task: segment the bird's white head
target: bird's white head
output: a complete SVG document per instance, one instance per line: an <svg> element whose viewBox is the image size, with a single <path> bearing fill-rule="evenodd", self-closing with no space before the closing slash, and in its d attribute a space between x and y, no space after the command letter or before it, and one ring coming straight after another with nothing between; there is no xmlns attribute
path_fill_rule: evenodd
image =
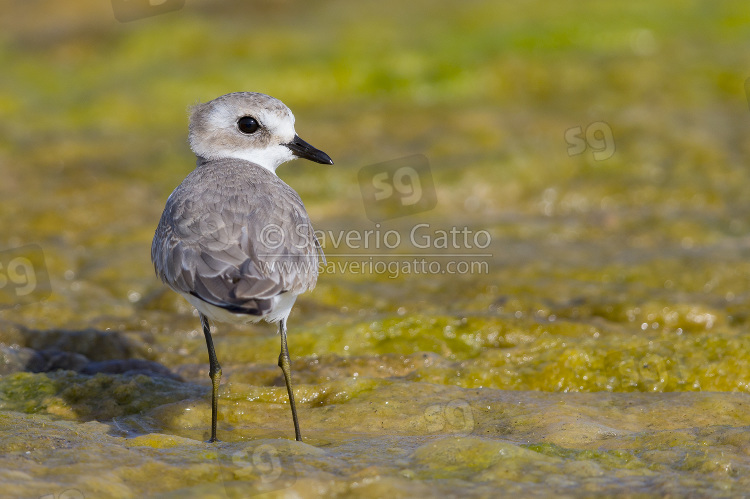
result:
<svg viewBox="0 0 750 499"><path fill-rule="evenodd" d="M230 158L245 160L259 165L274 173L277 167L287 161L300 157L324 164L333 164L331 157L299 138L294 129L295 118L290 109L278 99L261 93L239 92L224 95L206 103L196 105L191 111L189 129L189 145L197 156L210 160Z"/></svg>

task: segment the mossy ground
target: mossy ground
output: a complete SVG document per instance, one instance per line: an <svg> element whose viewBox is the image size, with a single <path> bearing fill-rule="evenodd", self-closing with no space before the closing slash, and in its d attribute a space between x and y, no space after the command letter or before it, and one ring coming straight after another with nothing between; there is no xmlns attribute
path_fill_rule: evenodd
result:
<svg viewBox="0 0 750 499"><path fill-rule="evenodd" d="M191 2L177 12L126 23L116 22L108 4L32 2L7 5L0 23L0 247L3 266L15 249L32 243L42 250L51 288L0 312L0 476L8 494L24 498L79 493L86 497L243 497L256 493L301 496L497 496L497 491L522 496L736 496L748 490L750 358L750 202L747 79L750 66L749 12L744 2L523 3L387 2L372 3ZM315 291L300 298L290 319L289 347L305 445L294 443L285 387L277 365L278 337L271 326L217 327L215 343L223 367L218 446L206 445L210 409L205 344L192 308L156 280L148 257L152 235L167 196L195 164L186 144L187 106L234 90L256 90L279 97L295 111L298 134L334 157L335 167L294 162L278 172L303 198L317 230L330 234L396 231L404 243L397 248L338 248L327 239L328 262ZM361 167L415 154L428 158L438 204L433 210L375 223L367 219L357 177ZM424 256L443 265L429 275L394 266L381 273L340 271L340 263L399 262L442 251L475 266L462 275L443 273L448 258ZM418 249L409 237L416 224L429 224L428 236L452 228L489 232L488 248ZM571 156L566 131L598 123L612 131L612 156L598 160L592 148ZM139 373L29 372L31 363L61 366L140 359ZM167 366L176 376L161 376L152 366ZM3 307L12 289L0 289Z"/></svg>

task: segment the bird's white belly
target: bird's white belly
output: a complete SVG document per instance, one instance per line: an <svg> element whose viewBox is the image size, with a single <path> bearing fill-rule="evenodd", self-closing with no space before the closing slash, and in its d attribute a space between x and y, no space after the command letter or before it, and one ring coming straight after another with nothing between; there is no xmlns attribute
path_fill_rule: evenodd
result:
<svg viewBox="0 0 750 499"><path fill-rule="evenodd" d="M211 320L226 323L242 324L255 323L264 320L267 322L277 322L288 317L295 302L297 297L294 293L288 292L278 295L277 300L271 312L265 315L261 316L234 313L222 308L208 303L188 293L178 292L201 313Z"/></svg>

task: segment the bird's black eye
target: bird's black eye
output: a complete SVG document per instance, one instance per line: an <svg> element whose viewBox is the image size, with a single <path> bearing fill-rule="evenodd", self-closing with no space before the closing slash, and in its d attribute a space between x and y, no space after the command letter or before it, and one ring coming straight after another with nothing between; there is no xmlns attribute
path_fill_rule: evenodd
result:
<svg viewBox="0 0 750 499"><path fill-rule="evenodd" d="M240 118L237 123L239 130L243 133L247 134L251 134L257 131L260 127L260 125L256 119L249 116L245 116Z"/></svg>

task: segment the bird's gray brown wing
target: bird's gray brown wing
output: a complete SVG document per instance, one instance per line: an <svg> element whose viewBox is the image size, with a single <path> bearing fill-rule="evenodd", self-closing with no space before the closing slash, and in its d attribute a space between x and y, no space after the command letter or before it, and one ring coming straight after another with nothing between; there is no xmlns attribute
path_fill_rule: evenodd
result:
<svg viewBox="0 0 750 499"><path fill-rule="evenodd" d="M170 196L156 232L152 248L152 258L157 274L167 284L175 290L193 295L209 303L237 313L264 315L270 311L282 293L298 294L314 287L317 279L318 259L322 254L303 204L296 192L270 172L252 163L236 160L221 160L201 163Z"/></svg>

